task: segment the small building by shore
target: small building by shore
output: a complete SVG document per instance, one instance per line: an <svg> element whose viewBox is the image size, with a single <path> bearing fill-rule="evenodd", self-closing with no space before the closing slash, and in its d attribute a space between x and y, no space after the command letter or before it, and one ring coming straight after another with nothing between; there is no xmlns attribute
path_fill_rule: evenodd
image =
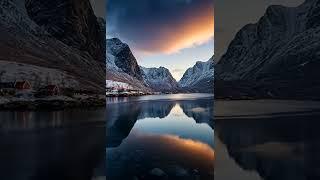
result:
<svg viewBox="0 0 320 180"><path fill-rule="evenodd" d="M60 88L56 85L49 85L45 86L39 89L38 93L37 91L37 96L57 96L61 94Z"/></svg>
<svg viewBox="0 0 320 180"><path fill-rule="evenodd" d="M8 96L25 97L31 97L32 95L32 87L29 81L18 81L14 82L0 82L0 95L4 96Z"/></svg>

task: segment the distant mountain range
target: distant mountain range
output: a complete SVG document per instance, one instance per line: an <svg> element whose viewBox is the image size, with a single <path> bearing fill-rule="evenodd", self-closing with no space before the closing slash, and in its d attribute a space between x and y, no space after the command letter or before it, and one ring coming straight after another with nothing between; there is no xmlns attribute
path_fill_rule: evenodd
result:
<svg viewBox="0 0 320 180"><path fill-rule="evenodd" d="M277 5L268 7L263 17L255 24L248 24L241 29L230 44L227 51L218 62L215 67L215 97L236 97L248 96L262 98L288 98L292 99L319 98L320 82L319 78L320 58L320 1L316 0L306 0L303 4L297 7L286 7Z"/></svg>
<svg viewBox="0 0 320 180"><path fill-rule="evenodd" d="M172 75L168 69L164 67L154 68L148 68L139 66L136 59L133 55L128 45L124 43L120 40L116 38L107 39L107 56L107 72L106 79L115 81L125 83L136 89L149 92L168 92L172 93L181 92L213 92L213 56L209 61L205 62L197 62L194 67L188 69L185 73L182 79L178 82L174 79Z"/></svg>
<svg viewBox="0 0 320 180"><path fill-rule="evenodd" d="M0 31L1 35L0 40L0 76L1 81L28 80L33 84L45 84L49 78L51 83L79 89L104 92L105 74L105 21L95 16L89 0L84 0L80 2L73 0L58 0L54 1L46 0L1 0L0 5ZM12 67L10 70L3 67Z"/></svg>
<svg viewBox="0 0 320 180"><path fill-rule="evenodd" d="M162 92L177 92L179 91L179 87L178 84L168 69L164 67L154 68L149 68L141 67L141 68L143 72L143 78L146 85L151 88L155 91Z"/></svg>

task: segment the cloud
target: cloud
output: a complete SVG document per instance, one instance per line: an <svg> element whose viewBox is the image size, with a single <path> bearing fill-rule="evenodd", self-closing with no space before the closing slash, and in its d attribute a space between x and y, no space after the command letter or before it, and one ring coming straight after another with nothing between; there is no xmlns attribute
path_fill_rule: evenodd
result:
<svg viewBox="0 0 320 180"><path fill-rule="evenodd" d="M152 1L146 0L135 1L115 0L109 0L107 3L107 37L118 37L139 51L146 53L166 53L168 54L176 52L182 49L202 44L212 39L214 34L213 0L209 0L156 0Z"/></svg>

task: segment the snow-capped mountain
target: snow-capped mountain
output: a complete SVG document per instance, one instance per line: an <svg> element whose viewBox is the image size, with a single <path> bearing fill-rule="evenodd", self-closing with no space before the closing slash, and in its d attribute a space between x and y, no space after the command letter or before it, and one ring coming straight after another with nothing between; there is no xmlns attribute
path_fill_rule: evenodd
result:
<svg viewBox="0 0 320 180"><path fill-rule="evenodd" d="M111 39L107 39L107 44L106 42L107 50L106 48L107 56L107 67L108 69L113 68L120 70L125 73L140 80L142 80L142 73L136 59L132 53L131 50L128 45L122 42L118 39L117 38L113 38Z"/></svg>
<svg viewBox="0 0 320 180"><path fill-rule="evenodd" d="M209 61L203 62L199 61L192 67L186 70L186 71L183 76L179 82L179 86L182 88L192 92L212 92L213 90L214 70L214 57L213 57L208 60Z"/></svg>
<svg viewBox="0 0 320 180"><path fill-rule="evenodd" d="M137 62L128 45L124 43L120 40L116 38L106 39L106 79L110 81L126 83L133 89L141 90L147 92L152 91L150 87L149 87L144 83L142 75L142 71L139 66Z"/></svg>
<svg viewBox="0 0 320 180"><path fill-rule="evenodd" d="M144 91L150 91L173 92L178 92L178 85L176 81L172 76L168 69L163 67L157 68L146 68L139 66L136 59L130 49L129 46L117 38L113 38L111 39L107 39L107 52L106 56L107 70L107 74L106 78L109 80L126 83L135 89L138 89Z"/></svg>
<svg viewBox="0 0 320 180"><path fill-rule="evenodd" d="M61 0L53 1L45 0L41 1L31 0L0 0L0 56L2 67L11 67L17 71L3 69L3 77L13 77L17 74L23 75L23 79L30 81L33 85L42 79L46 79L46 76L51 77L60 77L54 79L58 85L64 83L67 87L86 89L96 91L104 92L104 86L100 86L105 82L105 46L104 37L105 31L94 14L89 0L85 0L81 3L75 3L71 0ZM74 82L71 84L66 82L61 77L69 77L68 82ZM24 68L16 68L16 64L22 63ZM12 79L2 79L2 81L12 81ZM43 72L48 69L47 73ZM77 87L73 86L77 83Z"/></svg>
<svg viewBox="0 0 320 180"><path fill-rule="evenodd" d="M106 39L107 50L106 51L106 58L107 68L106 79L114 82L113 85L116 82L121 82L127 84L134 89L150 92L150 91L157 92L177 92L181 91L186 92L213 92L213 56L209 61L205 62L197 62L194 67L188 69L179 83L174 79L172 75L168 69L164 67L154 68L149 68L143 67L138 65L137 61L130 49L128 45L117 38Z"/></svg>
<svg viewBox="0 0 320 180"><path fill-rule="evenodd" d="M286 7L277 5L268 7L265 14L257 23L244 26L236 35L232 42L231 42L227 51L218 62L215 69L216 73L215 75L216 83L222 84L221 87L227 82L234 85L227 88L236 90L240 85L236 82L240 82L250 89L257 92L249 92L246 94L255 94L262 96L288 98L319 98L320 83L319 78L320 58L320 20L319 16L320 8L320 1L316 0L307 0L298 7ZM214 93L219 95L227 91L223 88L218 88Z"/></svg>
<svg viewBox="0 0 320 180"><path fill-rule="evenodd" d="M179 88L178 85L178 84L168 69L164 67L154 68L149 68L141 67L140 65L140 67L143 72L143 78L145 83L150 87L156 91L165 92L177 92Z"/></svg>

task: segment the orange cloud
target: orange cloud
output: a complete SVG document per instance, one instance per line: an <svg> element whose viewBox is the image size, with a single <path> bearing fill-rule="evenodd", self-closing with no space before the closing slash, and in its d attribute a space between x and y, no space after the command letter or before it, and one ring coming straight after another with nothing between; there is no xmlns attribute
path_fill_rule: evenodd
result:
<svg viewBox="0 0 320 180"><path fill-rule="evenodd" d="M213 162L215 158L215 153L213 148L209 145L200 141L189 139L182 138L178 136L166 134L167 135L161 135L144 133L134 130L130 135L126 141L120 146L130 146L131 148L135 148L144 149L154 153L159 153L158 156L164 159L169 159L178 158L190 162L194 162L191 164L207 169L211 169L214 167Z"/></svg>
<svg viewBox="0 0 320 180"><path fill-rule="evenodd" d="M175 53L183 49L203 44L213 39L214 35L214 22L213 9L210 7L202 11L185 17L185 21L176 25L168 24L164 24L160 26L152 27L144 27L149 29L154 32L159 31L154 36L149 38L147 43L135 44L138 50L146 54L151 53L164 53L168 54ZM160 28L160 30L155 30L152 28Z"/></svg>

